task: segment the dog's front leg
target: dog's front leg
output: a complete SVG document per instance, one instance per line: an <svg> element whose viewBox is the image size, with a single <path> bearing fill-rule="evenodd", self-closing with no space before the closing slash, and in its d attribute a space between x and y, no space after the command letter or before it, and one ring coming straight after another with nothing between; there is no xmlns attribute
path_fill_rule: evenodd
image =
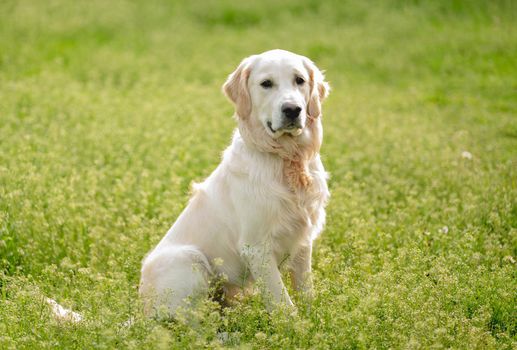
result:
<svg viewBox="0 0 517 350"><path fill-rule="evenodd" d="M312 247L312 243L301 247L296 253L290 263L290 269L293 288L301 293L305 297L312 298L312 293L313 285L312 281L311 264Z"/></svg>
<svg viewBox="0 0 517 350"><path fill-rule="evenodd" d="M271 311L275 304L284 304L288 306L293 306L293 303L282 280L281 275L274 257L271 250L265 243L261 245L246 245L242 248L241 253L247 264L253 278L259 285L267 307Z"/></svg>

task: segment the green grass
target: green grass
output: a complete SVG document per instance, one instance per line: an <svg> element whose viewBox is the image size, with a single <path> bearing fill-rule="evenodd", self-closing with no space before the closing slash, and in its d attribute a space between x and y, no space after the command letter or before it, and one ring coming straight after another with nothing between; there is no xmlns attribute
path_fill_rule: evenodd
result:
<svg viewBox="0 0 517 350"><path fill-rule="evenodd" d="M517 347L517 7L514 1L263 1L254 3L203 1L1 1L0 5L0 349L67 348L198 348L203 347L298 348L422 348L509 349ZM333 90L324 107L325 140L321 155L331 176L327 227L314 248L315 298L311 305L300 301L297 316L280 311L268 316L257 296L248 297L239 306L221 311L210 301L171 325L143 319L137 294L140 261L165 233L187 202L189 183L203 179L215 168L233 130L232 107L220 92L220 85L243 57L273 48L284 48L310 57L326 71ZM85 315L87 321L78 325L62 325L51 320L42 298L49 296ZM128 329L119 325L132 316L136 324ZM224 331L229 337L223 344L216 335ZM464 150L472 153L472 159L461 157Z"/></svg>

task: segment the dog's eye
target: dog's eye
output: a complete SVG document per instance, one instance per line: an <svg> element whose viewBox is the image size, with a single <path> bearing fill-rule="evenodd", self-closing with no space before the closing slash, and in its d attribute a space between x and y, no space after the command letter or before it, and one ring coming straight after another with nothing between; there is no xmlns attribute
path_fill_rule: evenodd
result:
<svg viewBox="0 0 517 350"><path fill-rule="evenodd" d="M268 89L272 87L273 86L273 82L271 80L267 79L268 80L265 80L260 84L263 88Z"/></svg>
<svg viewBox="0 0 517 350"><path fill-rule="evenodd" d="M295 80L296 84L298 85L302 85L306 82L305 81L302 77L297 76Z"/></svg>

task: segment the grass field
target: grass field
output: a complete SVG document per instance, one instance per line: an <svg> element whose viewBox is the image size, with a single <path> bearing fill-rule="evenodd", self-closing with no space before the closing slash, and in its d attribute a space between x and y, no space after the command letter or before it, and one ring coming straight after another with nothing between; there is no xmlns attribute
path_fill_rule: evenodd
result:
<svg viewBox="0 0 517 350"><path fill-rule="evenodd" d="M121 349L228 347L287 349L292 348L410 348L517 349L517 4L513 1L262 1L258 2L198 1L69 1L5 0L0 3L0 349L72 348ZM310 305L299 300L297 316L279 310L268 316L258 296L249 296L237 307L222 310L210 301L171 325L147 320L141 316L137 292L141 259L160 240L187 202L190 182L202 180L215 168L234 128L233 108L220 91L220 85L243 57L273 48L284 48L310 57L325 71L333 90L324 107L325 138L321 156L331 176L327 227L314 248L315 299ZM85 315L86 321L75 326L53 322L42 298L49 296ZM130 329L120 325L130 317L136 320Z"/></svg>

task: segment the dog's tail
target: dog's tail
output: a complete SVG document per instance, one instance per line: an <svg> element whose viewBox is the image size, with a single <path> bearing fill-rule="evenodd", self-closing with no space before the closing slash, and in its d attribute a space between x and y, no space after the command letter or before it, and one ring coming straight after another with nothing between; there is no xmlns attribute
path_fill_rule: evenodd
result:
<svg viewBox="0 0 517 350"><path fill-rule="evenodd" d="M78 323L83 321L83 316L80 314L64 307L58 303L53 299L49 298L45 298L45 302L50 306L52 315L56 320L61 321L73 323Z"/></svg>
<svg viewBox="0 0 517 350"><path fill-rule="evenodd" d="M54 319L60 322L72 323L76 324L80 323L84 321L84 317L79 313L75 312L72 310L64 307L58 303L53 299L49 298L45 298L45 302L50 306L51 313ZM126 322L120 323L120 326L127 328L133 325L135 320L134 317L130 317Z"/></svg>

